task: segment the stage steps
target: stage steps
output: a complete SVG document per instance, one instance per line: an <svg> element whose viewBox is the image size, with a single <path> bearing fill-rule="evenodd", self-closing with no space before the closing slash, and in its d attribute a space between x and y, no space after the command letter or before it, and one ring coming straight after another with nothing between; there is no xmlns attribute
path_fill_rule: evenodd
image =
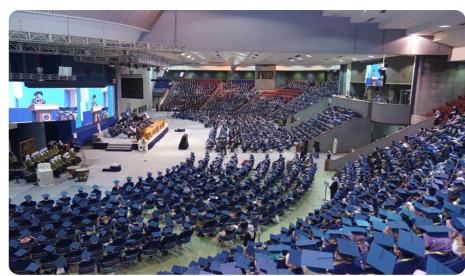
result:
<svg viewBox="0 0 465 276"><path fill-rule="evenodd" d="M132 151L132 144L108 144L107 148L106 146L106 151Z"/></svg>

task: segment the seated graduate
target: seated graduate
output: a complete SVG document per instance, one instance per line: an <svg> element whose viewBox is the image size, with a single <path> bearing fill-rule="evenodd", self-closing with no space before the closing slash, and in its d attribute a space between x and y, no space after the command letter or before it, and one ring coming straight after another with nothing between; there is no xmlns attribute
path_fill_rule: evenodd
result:
<svg viewBox="0 0 465 276"><path fill-rule="evenodd" d="M362 274L364 273L359 264L356 263L356 261L360 256L359 248L356 242L350 240L342 239L337 239L337 249L334 253L333 269L330 273L337 274L352 274L350 275L358 274Z"/></svg>
<svg viewBox="0 0 465 276"><path fill-rule="evenodd" d="M398 257L395 263L394 270L393 274L413 274L414 271L418 269L423 270L425 269L424 256L424 240L416 236L414 233L401 230L397 242L394 246L394 254Z"/></svg>

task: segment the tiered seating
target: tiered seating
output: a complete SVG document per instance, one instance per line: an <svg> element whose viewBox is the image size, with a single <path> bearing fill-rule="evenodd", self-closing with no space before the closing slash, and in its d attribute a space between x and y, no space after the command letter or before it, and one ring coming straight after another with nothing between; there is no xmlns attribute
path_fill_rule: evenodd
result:
<svg viewBox="0 0 465 276"><path fill-rule="evenodd" d="M347 121L348 120L359 116L356 112L336 106L331 109L327 109L323 112L316 115L318 116L309 119L294 127L291 127L292 140L300 142L302 141L309 140L328 130L333 128Z"/></svg>
<svg viewBox="0 0 465 276"><path fill-rule="evenodd" d="M291 89L283 88L279 88L272 91L264 91L259 95L266 97L279 97L283 99L286 103L293 99L303 93L302 92L300 89Z"/></svg>
<svg viewBox="0 0 465 276"><path fill-rule="evenodd" d="M462 114L465 110L465 96L459 96L458 99L448 102L447 102L445 106L438 107L437 109L433 109L433 111L425 114L423 115L429 117L434 117L435 119L435 124L437 124L441 122L444 122L451 118L452 118L458 114Z"/></svg>
<svg viewBox="0 0 465 276"><path fill-rule="evenodd" d="M163 272L159 274L202 274L206 273L223 274L398 274L408 275L425 273L429 275L463 273L465 268L465 183L464 176L465 166L464 147L465 117L459 116L430 130L423 129L417 134L406 138L402 141L393 141L392 146L377 150L368 156L361 156L359 160L347 163L343 169L339 170L333 179L339 186L332 199L293 223L276 235L271 235L265 243L249 242L246 247L235 247L213 256L192 261L188 267L174 266L171 272Z"/></svg>
<svg viewBox="0 0 465 276"><path fill-rule="evenodd" d="M254 85L254 81L244 80L233 80L225 83L221 90L217 90L217 92L209 98L209 100L203 105L201 109L211 115L223 113L228 114L236 111L245 103L251 98L257 94L253 89Z"/></svg>
<svg viewBox="0 0 465 276"><path fill-rule="evenodd" d="M205 105L198 111L189 110L175 113L172 117L183 119L196 120L201 122L207 127L212 127L206 146L207 150L213 150L224 153L229 149L233 152L240 147L244 152L249 151L255 152L260 151L276 150L280 152L319 134L357 115L355 112L339 108L330 109L317 116L318 119L311 119L290 130L277 125L275 121L281 120L313 104L321 99L334 93L337 88L337 82L331 81L321 85L317 90L303 93L299 90L297 93L302 95L296 97L294 101L285 104L282 96L272 96L254 95L254 91L248 91L251 84L241 84L226 83L222 91L217 91ZM281 91L286 91L294 96L294 90L284 89L277 89ZM250 100L246 101L250 96Z"/></svg>
<svg viewBox="0 0 465 276"><path fill-rule="evenodd" d="M245 234L250 227L270 223L275 217L280 215L295 202L310 188L316 169L316 165L311 158L304 161L296 158L286 163L282 155L274 163L267 157L256 165L252 155L239 166L237 156L233 155L226 165L223 165L223 157L218 157L210 163L208 152L204 159L198 161L198 165L194 164L195 158L193 154L179 165L166 170L164 175L161 171L156 178L149 173L144 181L141 176L136 184L129 176L121 187L116 179L113 189L102 194L97 185L89 193L79 186L77 194L70 198L65 191L61 197L54 200L47 194L43 194L43 200L36 202L28 195L21 204L16 205L10 201L9 210L9 262L11 271L18 274L45 273L69 273L70 265L77 265L78 274L93 274L97 268L100 273L111 273L141 260L141 256L150 257L160 254L164 255L168 254L180 246L189 242L194 231L201 236L212 236L219 232L218 241L224 242ZM226 235L221 235L230 225L235 225L233 232Z"/></svg>
<svg viewBox="0 0 465 276"><path fill-rule="evenodd" d="M311 89L311 88L315 86L315 82L314 81L304 80L288 80L283 87L283 88L290 89L298 89L302 91L306 91Z"/></svg>
<svg viewBox="0 0 465 276"><path fill-rule="evenodd" d="M264 96L261 94L254 97L248 102L242 106L238 113L241 114L247 114L256 116L263 117L272 112L281 106L285 103L282 97L278 96Z"/></svg>
<svg viewBox="0 0 465 276"><path fill-rule="evenodd" d="M330 97L334 94L337 94L338 86L337 81L330 81L323 83L319 86L311 86L300 95L294 98L286 104L282 106L273 113L269 114L269 118L277 120L285 120L291 116L306 108L307 108L323 99Z"/></svg>
<svg viewBox="0 0 465 276"><path fill-rule="evenodd" d="M310 139L331 128L343 123L351 118L359 115L355 112L338 107L325 110L325 111L295 127L290 130L279 126L272 122L257 116L250 116L244 115L240 117L226 116L214 119L208 121L213 127L207 140L207 150L215 150L219 152L224 152L228 147L232 152L241 147L243 152L249 151L256 152L261 151L265 152L274 149L280 152L293 146L305 140Z"/></svg>
<svg viewBox="0 0 465 276"><path fill-rule="evenodd" d="M161 109L167 111L171 111L198 110L209 96L209 95L213 93L217 87L219 82L216 80L188 79L190 80L182 80L173 87L170 95L163 103Z"/></svg>

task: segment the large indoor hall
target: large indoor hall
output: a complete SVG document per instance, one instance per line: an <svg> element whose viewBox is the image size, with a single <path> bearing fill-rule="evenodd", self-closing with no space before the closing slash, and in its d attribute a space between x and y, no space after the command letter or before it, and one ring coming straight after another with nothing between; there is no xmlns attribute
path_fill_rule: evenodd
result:
<svg viewBox="0 0 465 276"><path fill-rule="evenodd" d="M8 95L8 221L8 272L16 274L37 274L258 275L330 274L339 275L451 275L465 273L465 17L458 8L435 10L251 10L143 9L136 6L124 9L16 9L8 18L8 79L5 84Z"/></svg>

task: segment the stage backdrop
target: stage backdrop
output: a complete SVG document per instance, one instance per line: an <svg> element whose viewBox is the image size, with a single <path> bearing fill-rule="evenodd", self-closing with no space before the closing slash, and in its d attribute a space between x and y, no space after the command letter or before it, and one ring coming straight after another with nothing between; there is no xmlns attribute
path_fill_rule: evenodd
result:
<svg viewBox="0 0 465 276"><path fill-rule="evenodd" d="M104 110L101 115L101 119L113 117L115 114L115 102L114 85L109 85L105 87L79 88L35 88L27 87L24 82L9 82L9 119L10 123L33 122L33 113L28 109L35 97L34 94L39 91L42 92L41 99L48 104L57 104L61 109L52 113L52 120L57 121L64 121L69 120L74 121L74 127L79 128L86 125L92 124L92 114L91 110L93 103L103 108Z"/></svg>

